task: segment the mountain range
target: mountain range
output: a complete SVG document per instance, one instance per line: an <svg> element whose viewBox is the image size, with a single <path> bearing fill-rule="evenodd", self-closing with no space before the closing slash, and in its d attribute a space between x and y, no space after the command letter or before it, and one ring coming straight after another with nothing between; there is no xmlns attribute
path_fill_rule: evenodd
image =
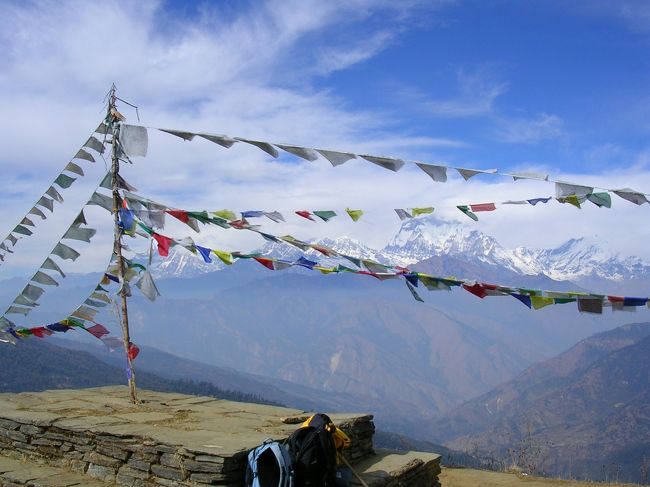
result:
<svg viewBox="0 0 650 487"><path fill-rule="evenodd" d="M162 297L152 304L136 292L129 302L132 339L143 349L141 360L145 361L147 346L215 367L225 367L272 381L273 386L293 384L294 390L279 386L280 391L325 401L334 408L372 411L386 428L413 436L429 436L435 433L422 425L517 375L528 366L563 351L588 336L629 322L629 313L579 314L573 304L553 306L533 312L511 297L478 298L462 290L436 292L420 291L425 303L416 303L402 282L393 280L379 282L366 276L343 274L325 276L302 269L271 271L248 259L227 267L206 263L182 248L163 260L156 256L152 265ZM650 266L636 258L621 257L583 239L575 239L555 249L537 250L507 249L491 237L465 226L442 223L428 216L405 222L397 235L382 250L373 250L347 237L319 242L347 255L408 266L430 273L520 286L569 290L589 289L602 282L613 288L629 282L645 283ZM99 276L74 276L79 286L52 300L47 293L29 318L41 322L59 319L79 304L74 296L87 295ZM284 244L268 244L259 251L291 260L300 256L299 250ZM574 281L560 281L554 278L579 256L586 271ZM108 325L115 319L106 312L98 318ZM270 398L283 403L277 393Z"/></svg>
<svg viewBox="0 0 650 487"><path fill-rule="evenodd" d="M457 407L433 423L434 437L449 447L470 452L477 456L494 458L509 466L514 463L530 472L563 477L640 482L647 478L650 461L650 322L623 326L585 339L558 356L530 367L516 377L485 394Z"/></svg>
<svg viewBox="0 0 650 487"><path fill-rule="evenodd" d="M517 276L542 276L554 281L568 281L581 287L606 286L605 292L618 292L624 289L630 293L645 290L650 282L650 264L637 257L622 255L609 247L606 242L585 237L573 238L554 248L503 247L495 238L473 229L471 225L445 222L429 216L412 219L404 222L396 235L382 249L373 249L352 238L346 237L317 239L311 242L330 247L343 254L358 258L371 259L384 264L410 266L431 258L457 259L469 265L459 270L465 273L456 277L483 280L482 274L471 274L490 267L509 272ZM154 269L154 275L159 278L178 277L194 277L200 274L217 270L223 267L221 263L207 264L186 251L173 252L170 258L158 262ZM267 243L258 252L291 261L303 254L300 250L285 243ZM304 254L326 264L349 263L345 259L325 258L317 251L309 250Z"/></svg>

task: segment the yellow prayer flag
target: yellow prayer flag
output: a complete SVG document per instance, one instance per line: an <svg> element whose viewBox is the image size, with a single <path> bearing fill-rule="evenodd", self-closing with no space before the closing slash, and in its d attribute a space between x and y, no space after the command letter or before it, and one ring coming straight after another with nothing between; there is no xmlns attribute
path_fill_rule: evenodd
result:
<svg viewBox="0 0 650 487"><path fill-rule="evenodd" d="M419 208L412 208L412 216L414 217L425 214L429 214L433 213L434 209L434 207L421 207Z"/></svg>
<svg viewBox="0 0 650 487"><path fill-rule="evenodd" d="M345 210L354 222L358 221L363 214L364 212L361 210L354 210L347 208Z"/></svg>
<svg viewBox="0 0 650 487"><path fill-rule="evenodd" d="M225 209L224 210L214 211L211 213L214 214L214 215L227 220L231 221L233 220L237 220L237 217L235 213L229 210Z"/></svg>
<svg viewBox="0 0 650 487"><path fill-rule="evenodd" d="M233 262L231 253L214 249L212 249L212 251L221 261L227 265L232 265Z"/></svg>
<svg viewBox="0 0 650 487"><path fill-rule="evenodd" d="M533 308L537 310L549 305L555 304L555 302L553 298L541 296L531 296L531 304Z"/></svg>

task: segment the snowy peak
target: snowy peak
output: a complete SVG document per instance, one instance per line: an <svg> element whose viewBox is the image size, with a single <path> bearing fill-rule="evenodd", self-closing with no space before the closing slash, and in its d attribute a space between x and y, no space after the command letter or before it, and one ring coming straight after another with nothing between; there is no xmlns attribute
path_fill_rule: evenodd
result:
<svg viewBox="0 0 650 487"><path fill-rule="evenodd" d="M181 246L173 246L169 252L169 256L165 257L161 257L154 255L150 269L154 278L171 278L175 277L188 278L195 277L199 275L220 270L224 267L216 256L211 263L204 262L200 255L196 255ZM136 260L145 262L148 257L137 256Z"/></svg>
<svg viewBox="0 0 650 487"><path fill-rule="evenodd" d="M448 255L462 258L469 261L477 261L487 264L504 267L522 274L537 274L536 270L514 252L502 247L495 238L473 229L467 225L443 222L433 217L406 220L393 240L381 251L388 259L401 265L407 266L434 256Z"/></svg>
<svg viewBox="0 0 650 487"><path fill-rule="evenodd" d="M516 253L521 256L522 260L528 260L531 266L535 266L540 271L555 279L562 280L590 277L598 277L616 281L621 281L627 279L642 279L650 276L650 265L637 257L623 256L611 249L607 243L585 238L574 238L553 249L542 249L534 250L522 248L515 249Z"/></svg>

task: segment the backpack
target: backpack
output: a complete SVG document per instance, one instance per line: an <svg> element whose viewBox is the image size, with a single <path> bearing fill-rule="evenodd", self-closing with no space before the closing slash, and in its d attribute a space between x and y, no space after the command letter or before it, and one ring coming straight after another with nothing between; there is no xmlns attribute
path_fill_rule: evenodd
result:
<svg viewBox="0 0 650 487"><path fill-rule="evenodd" d="M324 414L315 414L308 422L306 426L302 426L291 434L285 443L291 458L294 471L295 485L299 487L331 487L335 485L336 469L336 451L332 435L335 427L330 418Z"/></svg>
<svg viewBox="0 0 650 487"><path fill-rule="evenodd" d="M291 459L286 449L279 442L269 439L262 444L249 452L248 457L245 479L245 487L294 487L293 471L291 463Z"/></svg>

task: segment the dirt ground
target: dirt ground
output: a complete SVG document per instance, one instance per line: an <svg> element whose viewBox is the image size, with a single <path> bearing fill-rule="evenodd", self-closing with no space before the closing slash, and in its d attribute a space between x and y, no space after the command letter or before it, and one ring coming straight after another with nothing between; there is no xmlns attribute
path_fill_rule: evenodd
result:
<svg viewBox="0 0 650 487"><path fill-rule="evenodd" d="M597 484L589 482L559 480L517 475L513 474L467 469L443 468L439 477L442 487L568 487L605 486L631 487L634 484Z"/></svg>

